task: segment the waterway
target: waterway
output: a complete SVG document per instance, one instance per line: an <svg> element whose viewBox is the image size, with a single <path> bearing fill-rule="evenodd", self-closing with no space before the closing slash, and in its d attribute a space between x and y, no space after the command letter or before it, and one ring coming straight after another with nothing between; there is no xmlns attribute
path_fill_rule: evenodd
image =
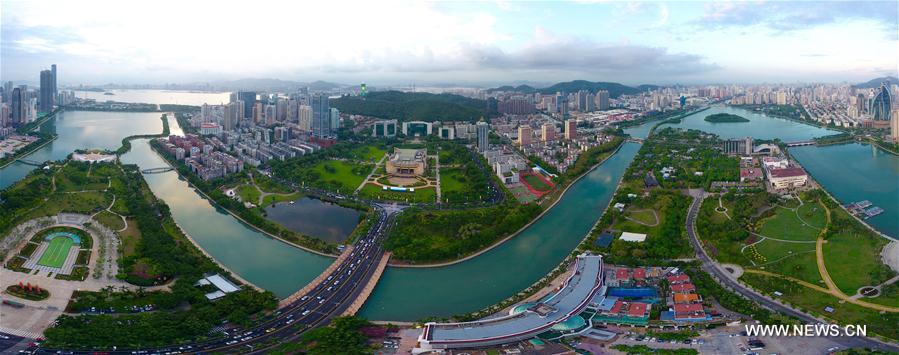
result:
<svg viewBox="0 0 899 355"><path fill-rule="evenodd" d="M93 99L99 102L111 101L131 103L172 104L188 105L199 106L205 103L214 104L228 103L230 99L230 93L226 92L197 92L191 91L157 90L121 89L115 90L108 90L115 95L106 95L102 92L88 91L75 91L75 97L85 99Z"/></svg>
<svg viewBox="0 0 899 355"><path fill-rule="evenodd" d="M618 153L574 184L556 205L541 218L520 234L495 248L469 261L440 268L388 268L360 312L363 317L379 320L412 321L431 316L448 316L477 310L498 302L530 286L558 264L574 249L590 230L609 202L620 178L640 147L637 143L625 143Z"/></svg>
<svg viewBox="0 0 899 355"><path fill-rule="evenodd" d="M292 204L284 202L271 205L265 208L268 218L281 224L292 231L333 243L343 243L359 223L360 213L354 209L343 207L339 205L308 197L305 197L297 200Z"/></svg>
<svg viewBox="0 0 899 355"><path fill-rule="evenodd" d="M64 159L76 149L98 148L103 149L116 149L121 146L121 140L125 137L132 135L158 133L162 131L161 112L140 113L91 112L86 111L61 111L42 125L39 129L44 132L58 133L58 138L23 159L42 162L49 160L54 161ZM23 178L36 167L21 162L17 162L0 169L0 189L4 188Z"/></svg>
<svg viewBox="0 0 899 355"><path fill-rule="evenodd" d="M805 141L818 137L836 134L841 132L800 123L795 121L768 116L739 108L719 106L714 106L706 110L684 117L679 124L663 124L659 128L670 126L686 129L695 129L715 134L724 139L744 137L749 136L755 139L768 140L778 138L784 142ZM722 123L705 122L704 117L718 113L725 113L738 115L750 120L749 122Z"/></svg>

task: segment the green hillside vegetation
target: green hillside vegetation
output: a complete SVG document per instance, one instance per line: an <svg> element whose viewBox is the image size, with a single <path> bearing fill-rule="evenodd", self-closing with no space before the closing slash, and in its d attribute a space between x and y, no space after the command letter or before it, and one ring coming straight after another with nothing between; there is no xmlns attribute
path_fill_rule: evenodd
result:
<svg viewBox="0 0 899 355"><path fill-rule="evenodd" d="M383 91L379 92L371 92L364 98L356 96L344 96L331 101L331 106L337 108L343 113L356 114L387 119L398 119L402 121L420 120L425 121L476 121L483 116L487 116L486 101L450 94L410 93L395 91Z"/></svg>
<svg viewBox="0 0 899 355"><path fill-rule="evenodd" d="M636 88L613 82L593 82L585 80L573 80L575 81L561 82L548 87L537 89L527 85L521 85L514 87L508 85L495 88L488 90L488 92L503 91L514 91L527 94L535 93L548 94L554 94L558 92L569 93L585 90L594 93L600 90L608 90L611 98L616 98L622 95L632 95L657 87L653 85L642 85Z"/></svg>
<svg viewBox="0 0 899 355"><path fill-rule="evenodd" d="M726 113L716 113L718 114L713 114L705 117L704 120L709 122L718 123L727 123L746 122L751 121L739 115L730 114Z"/></svg>

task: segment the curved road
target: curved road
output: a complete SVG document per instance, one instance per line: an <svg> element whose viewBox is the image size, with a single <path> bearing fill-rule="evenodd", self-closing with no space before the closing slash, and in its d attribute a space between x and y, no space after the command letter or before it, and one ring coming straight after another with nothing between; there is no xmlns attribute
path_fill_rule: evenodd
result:
<svg viewBox="0 0 899 355"><path fill-rule="evenodd" d="M686 230L697 256L702 262L702 269L709 274L717 283L726 288L773 311L794 317L808 324L829 323L782 304L747 287L735 280L716 262L709 256L699 242L695 228L695 221L705 194L704 190L690 190L689 193L693 200L690 206L686 220ZM868 348L894 352L899 352L899 346L884 343L874 339L863 337L848 337L844 336L831 338L848 348Z"/></svg>

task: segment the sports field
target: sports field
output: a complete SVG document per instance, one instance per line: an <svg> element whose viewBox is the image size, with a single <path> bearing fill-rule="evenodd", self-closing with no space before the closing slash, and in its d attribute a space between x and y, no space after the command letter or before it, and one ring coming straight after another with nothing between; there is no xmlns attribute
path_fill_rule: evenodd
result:
<svg viewBox="0 0 899 355"><path fill-rule="evenodd" d="M61 268L74 242L71 238L64 236L58 236L50 240L48 248L43 252L37 264L50 267Z"/></svg>

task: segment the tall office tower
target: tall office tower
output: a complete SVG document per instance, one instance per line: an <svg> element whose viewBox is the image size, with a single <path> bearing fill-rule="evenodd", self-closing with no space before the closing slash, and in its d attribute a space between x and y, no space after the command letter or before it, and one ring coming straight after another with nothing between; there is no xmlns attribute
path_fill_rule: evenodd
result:
<svg viewBox="0 0 899 355"><path fill-rule="evenodd" d="M569 119L565 121L565 128L564 132L566 141L567 140L573 140L577 139L577 123L575 119Z"/></svg>
<svg viewBox="0 0 899 355"><path fill-rule="evenodd" d="M308 105L300 105L298 111L298 123L299 129L306 132L310 132L312 129L312 120L313 114L312 107Z"/></svg>
<svg viewBox="0 0 899 355"><path fill-rule="evenodd" d="M275 101L276 111L276 117L277 121L282 122L286 121L288 116L288 101L284 99L278 99Z"/></svg>
<svg viewBox="0 0 899 355"><path fill-rule="evenodd" d="M592 112L596 110L595 107L595 95L591 93L588 92L586 95L586 107L585 112Z"/></svg>
<svg viewBox="0 0 899 355"><path fill-rule="evenodd" d="M520 146L526 146L531 144L533 135L532 130L530 126L526 124L518 126L518 141Z"/></svg>
<svg viewBox="0 0 899 355"><path fill-rule="evenodd" d="M12 81L8 81L6 82L5 82L3 87L5 93L4 102L10 102L11 100L11 96L13 88L13 83Z"/></svg>
<svg viewBox="0 0 899 355"><path fill-rule="evenodd" d="M876 93L874 97L871 101L869 112L874 120L889 121L891 117L892 103L892 97L889 86L889 82L884 82Z"/></svg>
<svg viewBox="0 0 899 355"><path fill-rule="evenodd" d="M238 101L239 100L237 92L231 92L229 96L229 103L234 103Z"/></svg>
<svg viewBox="0 0 899 355"><path fill-rule="evenodd" d="M604 110L608 110L610 106L609 101L609 92L606 90L601 90L597 92L596 97L596 101L598 109L598 110L602 111Z"/></svg>
<svg viewBox="0 0 899 355"><path fill-rule="evenodd" d="M564 114L563 109L567 112L567 100L566 96L562 93L561 92L557 92L555 96L555 101L554 99L555 107L554 112Z"/></svg>
<svg viewBox="0 0 899 355"><path fill-rule="evenodd" d="M489 147L489 125L483 121L479 121L476 125L477 137L477 141L478 151L482 153L487 151Z"/></svg>
<svg viewBox="0 0 899 355"><path fill-rule="evenodd" d="M277 105L267 104L264 107L264 119L265 125L270 126L274 125L277 119Z"/></svg>
<svg viewBox="0 0 899 355"><path fill-rule="evenodd" d="M543 143L544 142L555 140L555 128L554 124L550 123L544 123L541 128L541 134Z"/></svg>
<svg viewBox="0 0 899 355"><path fill-rule="evenodd" d="M238 99L244 102L243 118L253 118L253 108L255 104L256 100L256 93L252 91L242 91L238 93Z"/></svg>
<svg viewBox="0 0 899 355"><path fill-rule="evenodd" d="M17 87L12 90L11 101L11 124L15 125L19 125L24 123L25 115L24 108L25 110L25 96L26 94L24 89L20 87Z"/></svg>
<svg viewBox="0 0 899 355"><path fill-rule="evenodd" d="M337 132L339 131L340 125L340 111L336 108L330 108L329 117L329 124L331 133L336 136Z"/></svg>
<svg viewBox="0 0 899 355"><path fill-rule="evenodd" d="M890 135L894 142L899 142L899 109L894 109L891 114L890 127Z"/></svg>
<svg viewBox="0 0 899 355"><path fill-rule="evenodd" d="M57 68L56 64L52 64L51 66L52 78L52 95L51 97L53 106L54 105L58 105L57 99L58 95L57 72Z"/></svg>
<svg viewBox="0 0 899 355"><path fill-rule="evenodd" d="M243 108L239 102L230 102L225 107L223 121L223 129L226 131L233 131L237 123L241 117Z"/></svg>
<svg viewBox="0 0 899 355"><path fill-rule="evenodd" d="M313 136L321 138L331 136L330 123L330 114L329 99L327 95L321 94L316 94L311 98L312 116L312 126L311 128Z"/></svg>
<svg viewBox="0 0 899 355"><path fill-rule="evenodd" d="M53 73L49 70L42 70L40 73L40 111L45 112L51 112L53 108L53 88L52 77Z"/></svg>

